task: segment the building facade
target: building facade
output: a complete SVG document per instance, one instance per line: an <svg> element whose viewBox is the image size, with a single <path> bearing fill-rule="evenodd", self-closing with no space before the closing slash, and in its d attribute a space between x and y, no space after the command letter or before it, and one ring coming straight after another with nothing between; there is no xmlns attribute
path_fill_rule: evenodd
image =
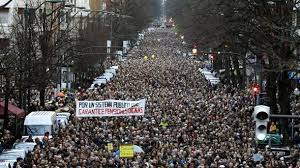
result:
<svg viewBox="0 0 300 168"><path fill-rule="evenodd" d="M59 19L55 21L59 25L54 31L55 34L53 38L59 38L61 33L66 33L66 31L71 31L67 34L74 39L74 43L76 43L76 39L78 39L80 35L80 30L89 29L90 34L94 34L93 40L100 46L105 46L111 30L108 20L106 22L106 15L105 11L109 11L111 4L110 0L66 0L63 2L59 2L55 1L51 2L44 0L13 0L8 4L9 0L0 0L0 6L3 6L0 9L0 36L0 48L4 48L8 46L12 37L11 34L11 28L17 21L18 16L24 16L25 9L29 8L33 10L37 15L45 9L50 13L60 17ZM57 67L57 71L56 88L58 89L71 88L71 84L74 80L74 75L72 71L72 60L67 60L61 67ZM95 16L100 17L101 15L101 19L91 19ZM4 8L4 4L7 4ZM69 30L71 26L72 30ZM52 40L55 42L56 40Z"/></svg>

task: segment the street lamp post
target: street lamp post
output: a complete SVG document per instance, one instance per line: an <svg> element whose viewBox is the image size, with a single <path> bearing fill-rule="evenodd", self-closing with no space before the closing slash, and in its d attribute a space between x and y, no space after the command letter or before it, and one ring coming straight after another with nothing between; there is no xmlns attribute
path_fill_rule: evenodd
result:
<svg viewBox="0 0 300 168"><path fill-rule="evenodd" d="M66 61L66 60L63 54L63 58L59 68L59 85L61 90L64 82L66 87L66 88L70 89L72 84L71 74L72 74L70 69L73 63L71 60L71 63ZM84 12L88 12L91 11L82 6L77 7L73 4L70 4L66 5L64 6L70 9L67 9L67 18L66 23L68 24L67 26L71 25L75 27L76 23L76 18L77 14L84 11ZM76 14L72 14L73 9L78 9L77 11L75 10ZM71 28L69 33L71 33L71 37L73 35L72 32L73 28ZM81 14L81 20L82 18L82 12ZM86 17L90 15L90 13L86 16ZM72 48L72 46L74 44L70 44ZM82 24L79 25L82 26ZM80 28L82 28L81 26Z"/></svg>

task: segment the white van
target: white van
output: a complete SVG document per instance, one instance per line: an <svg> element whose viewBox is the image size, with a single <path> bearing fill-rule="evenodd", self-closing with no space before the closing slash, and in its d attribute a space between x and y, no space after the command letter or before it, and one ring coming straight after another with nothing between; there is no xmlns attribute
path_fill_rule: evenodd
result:
<svg viewBox="0 0 300 168"><path fill-rule="evenodd" d="M119 67L117 66L113 66L109 68L112 69L118 70Z"/></svg>
<svg viewBox="0 0 300 168"><path fill-rule="evenodd" d="M21 142L19 143L15 143L13 146L14 149L21 149L25 150L26 153L30 152L31 150L32 152L36 144L37 143L32 142Z"/></svg>
<svg viewBox="0 0 300 168"><path fill-rule="evenodd" d="M4 160L0 160L0 168L12 168L13 166L13 164L15 161Z"/></svg>
<svg viewBox="0 0 300 168"><path fill-rule="evenodd" d="M1 154L0 156L0 160L4 162L8 162L12 167L13 165L13 164L18 160L16 159L21 158L20 155L12 154Z"/></svg>
<svg viewBox="0 0 300 168"><path fill-rule="evenodd" d="M106 68L105 73L113 73L111 74L116 75L117 74L116 69L115 69L109 68L111 69L107 69Z"/></svg>
<svg viewBox="0 0 300 168"><path fill-rule="evenodd" d="M102 84L106 84L107 83L107 79L105 78L99 78L95 79L96 80L92 83L95 84L99 84L97 85L101 84L100 85Z"/></svg>
<svg viewBox="0 0 300 168"><path fill-rule="evenodd" d="M36 111L31 113L25 117L24 125L27 131L27 133L32 135L34 140L36 138L34 137L39 137L44 136L45 132L49 132L50 136L50 139L52 136L50 135L56 134L58 130L58 127L56 113L53 111Z"/></svg>
<svg viewBox="0 0 300 168"><path fill-rule="evenodd" d="M24 159L26 155L26 151L23 149L8 149L10 150L3 151L2 154L15 155L21 157L23 159Z"/></svg>
<svg viewBox="0 0 300 168"><path fill-rule="evenodd" d="M103 76L107 76L111 78L115 76L114 75L113 73L107 73L107 72L103 74Z"/></svg>
<svg viewBox="0 0 300 168"><path fill-rule="evenodd" d="M109 76L105 76L104 74L98 78L102 79L106 79L107 82L111 80L110 79L113 77Z"/></svg>
<svg viewBox="0 0 300 168"><path fill-rule="evenodd" d="M57 115L55 116L64 116L68 119L66 120L69 120L69 117L72 115L68 112L60 112L55 114Z"/></svg>
<svg viewBox="0 0 300 168"><path fill-rule="evenodd" d="M57 123L61 125L62 127L66 127L64 126L68 125L69 121L70 113L66 112L59 112L61 113L56 113L57 119Z"/></svg>
<svg viewBox="0 0 300 168"><path fill-rule="evenodd" d="M67 117L65 116L57 116L57 122L60 126L61 125L62 128L66 128L65 127L68 123Z"/></svg>

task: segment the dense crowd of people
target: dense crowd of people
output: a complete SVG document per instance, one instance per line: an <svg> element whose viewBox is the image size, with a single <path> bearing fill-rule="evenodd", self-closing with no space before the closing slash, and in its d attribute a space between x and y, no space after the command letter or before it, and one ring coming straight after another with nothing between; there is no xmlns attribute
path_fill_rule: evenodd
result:
<svg viewBox="0 0 300 168"><path fill-rule="evenodd" d="M16 163L22 167L43 168L51 167L70 168L128 167L132 168L141 167L178 167L198 168L239 167L293 167L300 166L299 151L294 147L289 157L290 163L285 162L282 156L257 147L254 138L254 128L251 116L253 109L253 100L250 94L228 86L212 87L208 81L197 70L202 66L201 62L197 62L192 59L175 56L174 52L180 49L182 45L175 35L167 30L157 30L150 34L146 34L146 38L136 50L134 55L125 62L109 62L106 66L119 65L119 70L117 76L103 88L88 90L81 88L76 91L76 100L105 100L109 99L124 100L135 100L146 99L146 107L145 116L89 118L76 118L74 113L75 107L75 102L69 102L71 117L71 122L65 127L60 129L58 134L51 139L47 138L47 134L42 140L36 139L37 144L34 150L24 160ZM145 151L141 153L135 153L135 157L126 159L119 158L116 152L120 144L134 144L139 146ZM252 158L255 153L263 157L258 161ZM113 143L113 150L108 150L107 143Z"/></svg>

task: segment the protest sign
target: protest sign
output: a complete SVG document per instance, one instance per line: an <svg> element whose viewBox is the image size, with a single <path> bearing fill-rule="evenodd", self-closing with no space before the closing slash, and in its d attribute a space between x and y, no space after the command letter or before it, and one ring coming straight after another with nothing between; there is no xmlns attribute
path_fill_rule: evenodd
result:
<svg viewBox="0 0 300 168"><path fill-rule="evenodd" d="M133 158L134 156L134 149L133 145L120 145L120 158Z"/></svg>
<svg viewBox="0 0 300 168"><path fill-rule="evenodd" d="M118 116L143 116L145 111L145 103L146 101L147 100L143 99L139 101L129 101L115 100L95 101L77 101L76 104L76 117L93 117Z"/></svg>
<svg viewBox="0 0 300 168"><path fill-rule="evenodd" d="M108 150L111 151L113 150L113 144L112 143L108 143L107 147L108 145Z"/></svg>

